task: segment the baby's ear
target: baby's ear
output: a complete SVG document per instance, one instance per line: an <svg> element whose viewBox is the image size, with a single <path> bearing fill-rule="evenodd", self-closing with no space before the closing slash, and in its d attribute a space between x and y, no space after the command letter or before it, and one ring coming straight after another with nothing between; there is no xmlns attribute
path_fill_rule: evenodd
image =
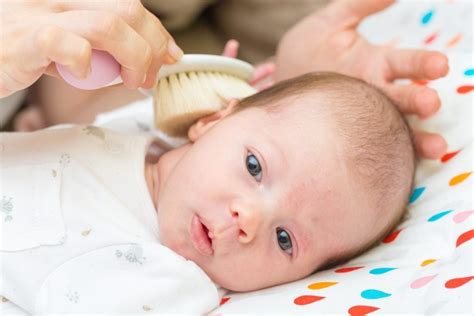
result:
<svg viewBox="0 0 474 316"><path fill-rule="evenodd" d="M225 117L232 113L239 103L238 99L231 99L228 104L225 108L221 110L208 115L201 118L189 128L188 133L188 137L191 142L195 142L195 141L209 130L214 125Z"/></svg>

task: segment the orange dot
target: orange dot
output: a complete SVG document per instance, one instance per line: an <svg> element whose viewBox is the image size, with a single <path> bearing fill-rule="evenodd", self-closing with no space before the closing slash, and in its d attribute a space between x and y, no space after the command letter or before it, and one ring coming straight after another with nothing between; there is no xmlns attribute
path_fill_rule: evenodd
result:
<svg viewBox="0 0 474 316"><path fill-rule="evenodd" d="M459 33L456 35L447 42L446 47L452 47L456 45L462 38L462 34L460 33Z"/></svg>
<svg viewBox="0 0 474 316"><path fill-rule="evenodd" d="M468 172L457 175L450 180L449 185L452 186L456 185L462 182L468 178L471 174L473 172Z"/></svg>
<svg viewBox="0 0 474 316"><path fill-rule="evenodd" d="M318 283L313 283L308 286L309 289L316 290L325 288L330 287L337 284L339 282L316 282Z"/></svg>

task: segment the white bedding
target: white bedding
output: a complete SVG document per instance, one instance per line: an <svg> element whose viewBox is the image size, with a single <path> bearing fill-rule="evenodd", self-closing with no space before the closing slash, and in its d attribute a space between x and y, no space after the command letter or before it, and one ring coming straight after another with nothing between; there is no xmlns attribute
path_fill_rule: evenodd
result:
<svg viewBox="0 0 474 316"><path fill-rule="evenodd" d="M473 314L473 296L474 210L472 201L473 191L473 116L474 70L472 29L473 25L473 2L466 0L446 0L442 1L401 1L386 11L367 20L361 27L361 32L376 43L396 43L396 47L437 49L446 53L450 59L450 73L446 78L427 84L439 91L443 106L439 113L432 119L422 122L412 119L412 123L425 129L442 133L449 143L449 154L439 161L421 161L418 165L415 187L407 215L401 224L379 245L363 255L340 267L320 272L300 281L250 293L228 293L211 315L222 315L234 313L301 314L335 313L359 315L365 314L410 313L442 314L451 313ZM132 104L125 108L98 117L96 123L121 130L146 131L152 122L152 112L151 99ZM0 305L2 315L19 312L12 304L3 301Z"/></svg>
<svg viewBox="0 0 474 316"><path fill-rule="evenodd" d="M448 161L449 155L438 161L421 161L418 165L415 188L406 218L385 241L365 254L339 267L317 273L301 281L250 293L228 293L220 306L211 315L223 315L234 313L326 314L331 313L360 315L370 313L376 314L422 313L430 315L459 313L472 315L474 310L473 275L474 222L473 193L473 125L474 63L472 30L473 26L473 1L448 1L405 1L397 3L388 10L368 19L361 27L360 31L375 43L394 43L401 48L422 48L439 50L447 54L450 60L450 73L446 78L427 84L439 91L442 101L442 109L435 117L425 122L411 121L416 126L442 133L448 141L450 154L460 151Z"/></svg>

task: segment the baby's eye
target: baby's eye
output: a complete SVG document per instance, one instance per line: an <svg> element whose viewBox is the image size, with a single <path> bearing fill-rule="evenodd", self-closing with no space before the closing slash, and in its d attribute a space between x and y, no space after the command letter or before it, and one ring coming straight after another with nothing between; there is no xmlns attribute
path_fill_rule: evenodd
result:
<svg viewBox="0 0 474 316"><path fill-rule="evenodd" d="M283 229L279 228L276 229L277 239L278 243L280 248L287 253L291 255L293 251L292 246L291 238L288 232Z"/></svg>
<svg viewBox="0 0 474 316"><path fill-rule="evenodd" d="M261 181L262 175L262 170L259 162L255 155L249 152L247 155L246 160L246 166L249 173L259 182Z"/></svg>

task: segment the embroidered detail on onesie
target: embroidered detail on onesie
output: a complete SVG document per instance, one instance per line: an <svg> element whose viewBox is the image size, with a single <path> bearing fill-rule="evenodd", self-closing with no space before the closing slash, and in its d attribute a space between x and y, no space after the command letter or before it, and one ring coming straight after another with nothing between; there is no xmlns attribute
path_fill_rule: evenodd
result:
<svg viewBox="0 0 474 316"><path fill-rule="evenodd" d="M86 229L88 230L83 230L81 233L82 236L88 236L90 233L92 229Z"/></svg>
<svg viewBox="0 0 474 316"><path fill-rule="evenodd" d="M123 145L112 140L106 140L107 133L101 128L94 126L87 126L82 129L82 131L87 135L89 135L96 138L100 140L104 146L105 150L109 152L115 154L121 153L123 150Z"/></svg>
<svg viewBox="0 0 474 316"><path fill-rule="evenodd" d="M0 200L1 208L1 212L4 213L4 222L8 222L14 219L11 213L13 212L13 208L14 206L12 201L12 197L3 196L1 202Z"/></svg>
<svg viewBox="0 0 474 316"><path fill-rule="evenodd" d="M77 291L73 291L69 290L66 294L66 297L69 301L77 304L79 301L79 295Z"/></svg>
<svg viewBox="0 0 474 316"><path fill-rule="evenodd" d="M105 143L105 147L108 152L115 154L117 154L123 151L123 147L121 144L113 142L114 141L106 141Z"/></svg>
<svg viewBox="0 0 474 316"><path fill-rule="evenodd" d="M143 305L142 307L144 311L148 311L146 312L153 310L153 308L147 305Z"/></svg>
<svg viewBox="0 0 474 316"><path fill-rule="evenodd" d="M93 126L87 126L83 128L83 131L88 135L90 135L98 138L102 140L103 141L105 141L105 133L101 128Z"/></svg>
<svg viewBox="0 0 474 316"><path fill-rule="evenodd" d="M59 163L60 163L62 167L64 167L70 163L71 159L70 155L68 154L62 154L60 157Z"/></svg>
<svg viewBox="0 0 474 316"><path fill-rule="evenodd" d="M132 263L136 263L143 264L143 261L147 259L143 256L143 249L140 245L134 244L133 244L129 246L128 250L124 251L122 251L118 249L116 249L115 254L117 258L121 258L123 256L128 262Z"/></svg>

